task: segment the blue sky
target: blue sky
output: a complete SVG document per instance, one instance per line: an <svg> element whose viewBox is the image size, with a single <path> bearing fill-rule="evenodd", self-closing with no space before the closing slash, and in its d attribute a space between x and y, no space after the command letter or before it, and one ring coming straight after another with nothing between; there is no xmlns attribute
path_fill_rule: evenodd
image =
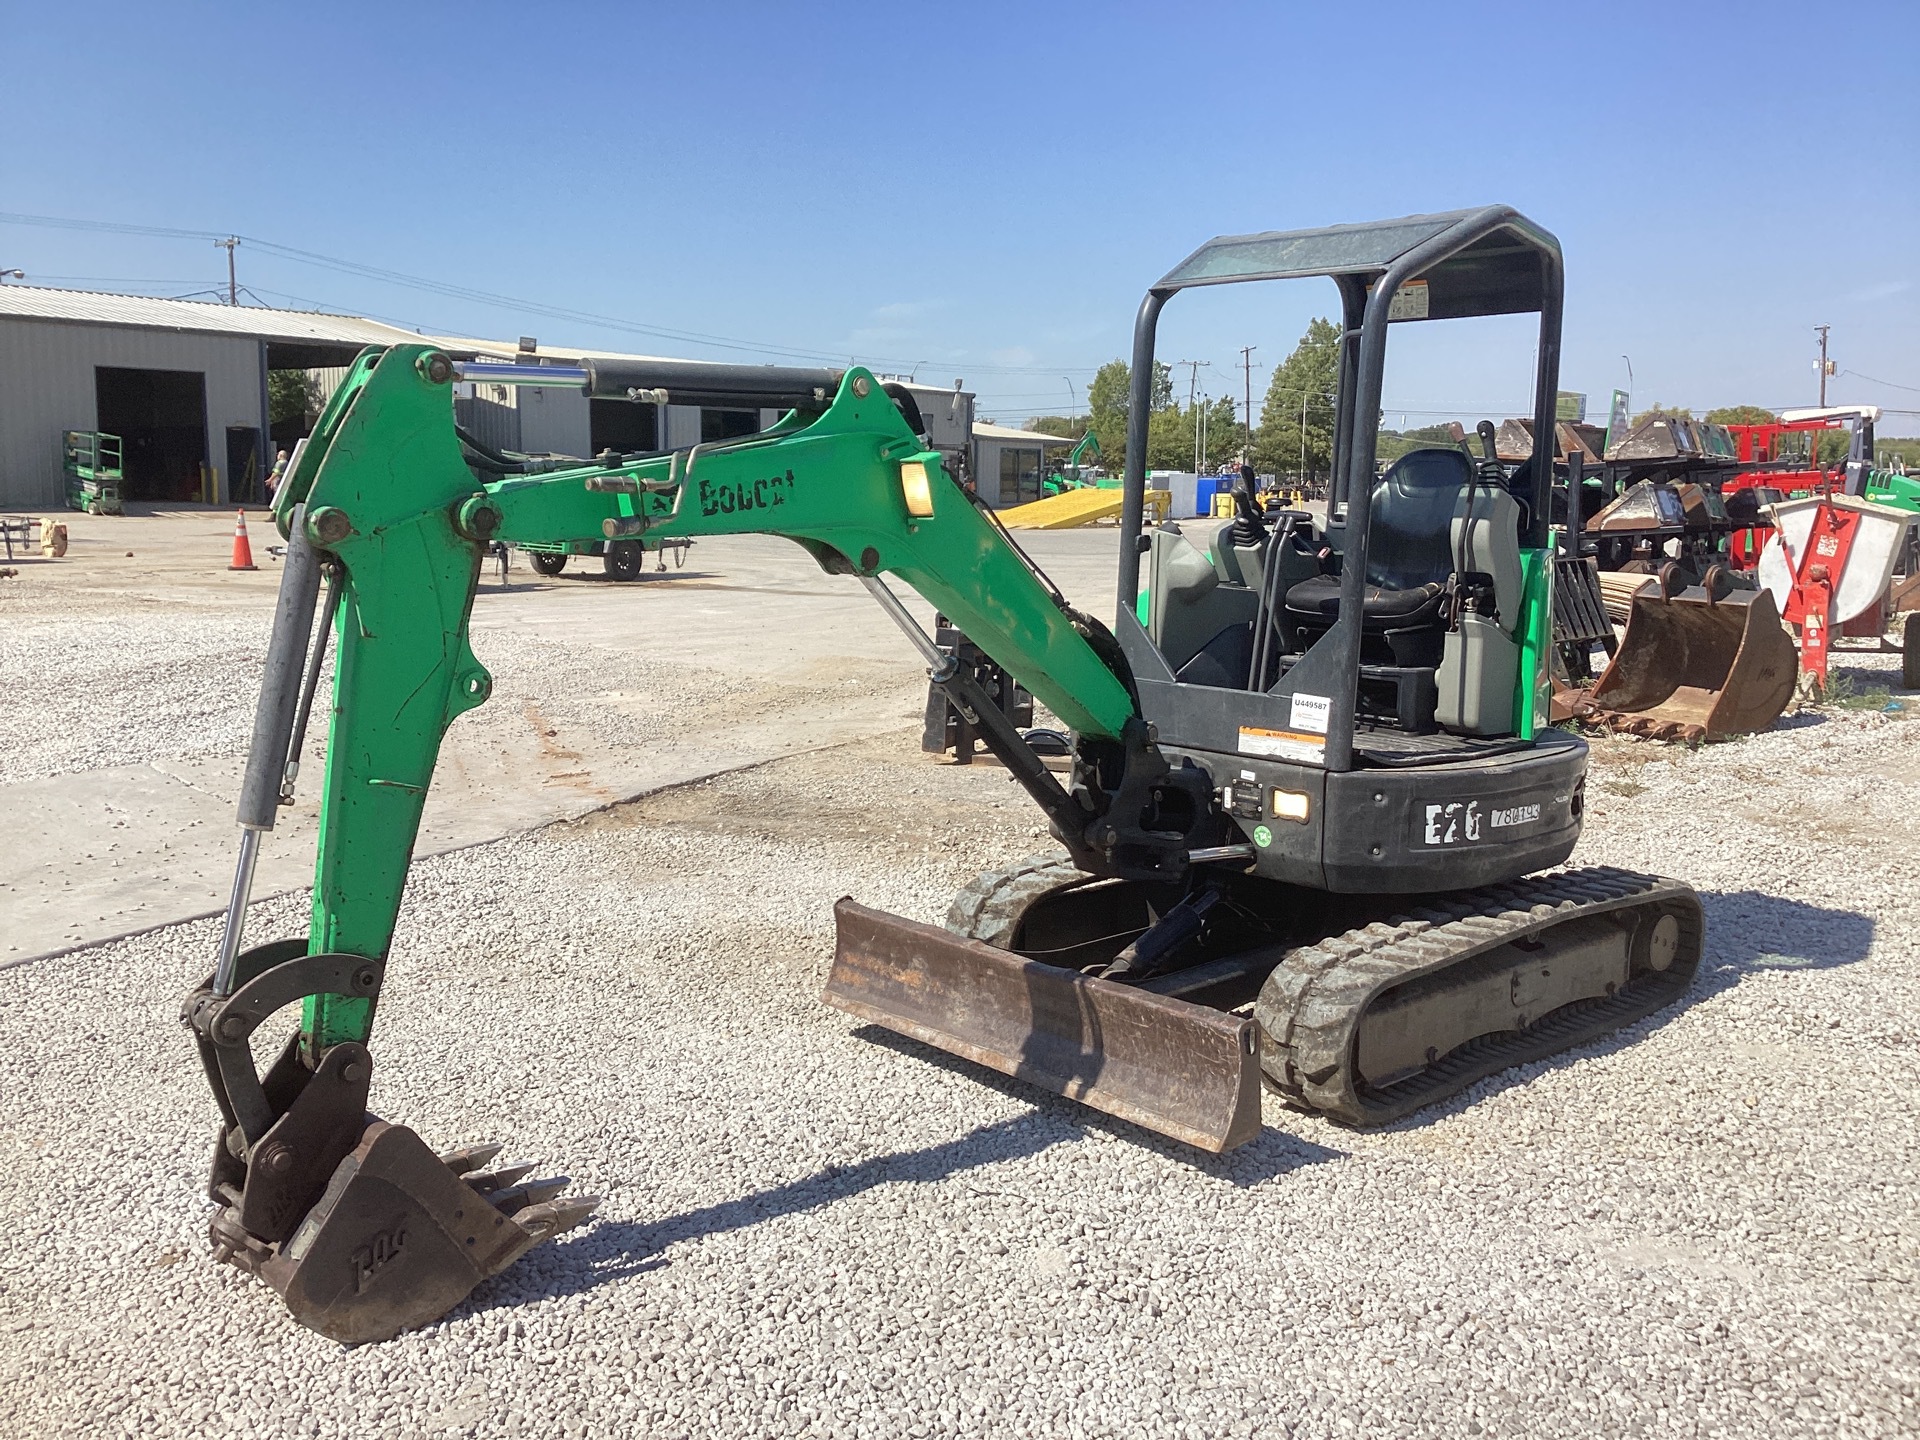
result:
<svg viewBox="0 0 1920 1440"><path fill-rule="evenodd" d="M705 358L860 360L947 383L962 376L1000 420L1067 410L1101 361L1124 354L1144 287L1210 235L1368 219L1497 201L1515 205L1561 237L1570 273L1563 386L1603 398L1633 370L1635 404L1813 403L1814 324L1833 325L1834 397L1897 409L1882 433L1920 432L1920 5L985 5L824 7L815 5L29 5L0 8L0 211L252 236L328 257L627 322L561 320L331 269L241 245L240 279L269 303L357 311L445 333L520 336ZM1526 326L1489 321L1399 328L1386 388L1387 424L1521 411L1532 350ZM224 279L225 257L207 241L0 223L0 263L43 283L178 294ZM1239 395L1239 346L1253 344L1255 394L1332 291L1313 281L1181 296L1162 322L1162 358L1203 360L1201 388Z"/></svg>

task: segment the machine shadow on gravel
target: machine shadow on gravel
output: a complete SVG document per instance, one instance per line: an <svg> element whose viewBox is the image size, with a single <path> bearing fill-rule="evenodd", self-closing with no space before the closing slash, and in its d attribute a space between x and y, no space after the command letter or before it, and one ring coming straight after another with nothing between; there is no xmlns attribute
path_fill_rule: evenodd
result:
<svg viewBox="0 0 1920 1440"><path fill-rule="evenodd" d="M1250 1188L1311 1164L1346 1158L1346 1153L1303 1140L1282 1130L1265 1127L1254 1141L1221 1154L1210 1154L1135 1125L1101 1113L1026 1082L878 1026L864 1026L852 1032L854 1037L890 1049L1036 1108L1030 1119L1071 1130L1055 1138L1073 1138L1079 1131L1098 1130L1240 1188Z"/></svg>
<svg viewBox="0 0 1920 1440"><path fill-rule="evenodd" d="M1775 970L1823 970L1855 963L1868 957L1875 934L1875 919L1859 912L1808 904L1755 890L1728 892L1705 890L1699 892L1707 920L1707 944L1694 995L1726 989L1750 973Z"/></svg>
<svg viewBox="0 0 1920 1440"><path fill-rule="evenodd" d="M1249 1186L1344 1154L1273 1130L1228 1155L1208 1157L1121 1122L1110 1122L1038 1090L991 1075L985 1081L1016 1099L1041 1102L1035 1111L979 1127L961 1137L917 1150L876 1156L849 1166L832 1166L785 1184L650 1222L606 1222L595 1225L570 1242L543 1247L528 1254L514 1269L477 1290L471 1302L448 1317L453 1319L538 1299L576 1294L665 1265L664 1251L673 1244L716 1236L827 1206L888 1183L932 1184L976 1168L1031 1157L1063 1143L1078 1141L1088 1129L1103 1129L1238 1186Z"/></svg>

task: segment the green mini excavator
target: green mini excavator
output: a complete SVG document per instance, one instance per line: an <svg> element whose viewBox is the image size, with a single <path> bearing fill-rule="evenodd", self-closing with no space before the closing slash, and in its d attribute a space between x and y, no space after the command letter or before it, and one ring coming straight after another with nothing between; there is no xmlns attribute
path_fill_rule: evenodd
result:
<svg viewBox="0 0 1920 1440"><path fill-rule="evenodd" d="M1363 1126L1405 1115L1494 1072L1603 1034L1684 994L1702 950L1702 909L1687 885L1615 869L1560 870L1582 827L1583 741L1543 726L1550 627L1549 448L1513 475L1452 448L1416 449L1377 473L1376 438L1389 327L1469 316L1538 313L1533 435L1552 445L1563 292L1558 242L1510 208L1213 240L1150 288L1136 323L1117 604L1111 625L1068 604L927 443L911 395L868 372L624 361L541 369L526 383L577 383L593 397L782 409L770 430L683 451L616 455L534 475L466 450L452 420L452 382L484 375L428 345L398 345L361 355L292 465L275 504L288 552L240 807L241 855L218 962L183 1005L223 1120L210 1177L214 1253L271 1283L299 1321L347 1343L380 1339L440 1317L531 1246L586 1218L595 1203L522 1169L488 1169L497 1146L437 1150L368 1110L374 1069L368 1045L412 849L444 731L492 689L467 629L482 557L491 543L761 533L784 535L872 594L1047 818L1060 851L977 880L935 927L842 901L826 1001L856 1016L1208 1151L1228 1150L1259 1132L1262 1082L1286 1103ZM1144 462L1157 318L1187 287L1330 276L1342 313L1335 482L1326 514L1268 513L1243 491L1232 519L1143 528ZM241 928L260 840L287 799L329 647L334 685L309 932L244 946ZM901 604L888 581L909 584L1072 729L1071 769L1062 780ZM249 1040L276 1011L298 1004L300 1023L262 1075Z"/></svg>

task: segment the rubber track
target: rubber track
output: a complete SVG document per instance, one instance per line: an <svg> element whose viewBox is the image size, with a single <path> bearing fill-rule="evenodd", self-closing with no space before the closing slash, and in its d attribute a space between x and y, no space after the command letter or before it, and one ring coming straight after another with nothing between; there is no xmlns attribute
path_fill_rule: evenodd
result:
<svg viewBox="0 0 1920 1440"><path fill-rule="evenodd" d="M1004 949L1010 949L1012 937L1028 907L1045 895L1091 883L1097 878L1078 869L1062 850L1031 857L1005 870L983 873L960 892L950 907L945 924L950 931Z"/></svg>
<svg viewBox="0 0 1920 1440"><path fill-rule="evenodd" d="M1380 897L1383 918L1291 951L1266 982L1256 1006L1263 1070L1271 1088L1296 1103L1357 1127L1385 1124L1450 1096L1502 1069L1540 1059L1598 1038L1674 1002L1689 989L1701 955L1704 923L1697 896L1685 883L1608 866L1546 873L1458 894L1406 912L1392 912L1393 897ZM1353 1070L1358 1024L1373 1000L1392 986L1463 962L1516 938L1526 938L1588 916L1643 907L1667 909L1681 922L1676 960L1666 972L1647 972L1614 997L1575 1002L1542 1017L1525 1030L1484 1037L1460 1046L1420 1073L1383 1089L1367 1085ZM1094 882L1057 851L978 877L954 900L945 923L951 931L1006 949L1028 907L1046 895Z"/></svg>
<svg viewBox="0 0 1920 1440"><path fill-rule="evenodd" d="M1261 1064L1271 1086L1291 1100L1350 1124L1365 1126L1390 1122L1511 1066L1538 1060L1609 1033L1676 1000L1689 989L1701 955L1704 923L1698 896L1682 882L1606 867L1543 874L1468 892L1291 951L1267 981L1254 1011L1261 1030ZM1446 969L1512 940L1529 937L1588 916L1642 907L1667 911L1680 921L1681 933L1674 962L1665 972L1644 972L1614 997L1569 1003L1525 1029L1469 1041L1418 1074L1386 1088L1372 1088L1353 1070L1359 1021L1381 992L1419 976Z"/></svg>

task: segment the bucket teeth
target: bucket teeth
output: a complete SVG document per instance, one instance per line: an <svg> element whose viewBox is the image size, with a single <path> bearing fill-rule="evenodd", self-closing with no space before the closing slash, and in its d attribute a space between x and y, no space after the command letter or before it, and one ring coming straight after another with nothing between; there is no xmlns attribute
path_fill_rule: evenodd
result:
<svg viewBox="0 0 1920 1440"><path fill-rule="evenodd" d="M465 1175L488 1164L505 1148L503 1144L480 1144L461 1147L441 1154L437 1157L456 1175Z"/></svg>
<svg viewBox="0 0 1920 1440"><path fill-rule="evenodd" d="M531 1173L537 1167L532 1163L500 1167L484 1173L469 1173L464 1176L466 1183L483 1195L492 1195L515 1184Z"/></svg>
<svg viewBox="0 0 1920 1440"><path fill-rule="evenodd" d="M490 1202L503 1213L517 1216L529 1207L540 1205L561 1194L572 1183L569 1177L561 1176L515 1185L494 1191L488 1195Z"/></svg>
<svg viewBox="0 0 1920 1440"><path fill-rule="evenodd" d="M539 1240L544 1240L577 1226L590 1216L601 1202L599 1196L576 1196L528 1206L514 1216L515 1222Z"/></svg>

